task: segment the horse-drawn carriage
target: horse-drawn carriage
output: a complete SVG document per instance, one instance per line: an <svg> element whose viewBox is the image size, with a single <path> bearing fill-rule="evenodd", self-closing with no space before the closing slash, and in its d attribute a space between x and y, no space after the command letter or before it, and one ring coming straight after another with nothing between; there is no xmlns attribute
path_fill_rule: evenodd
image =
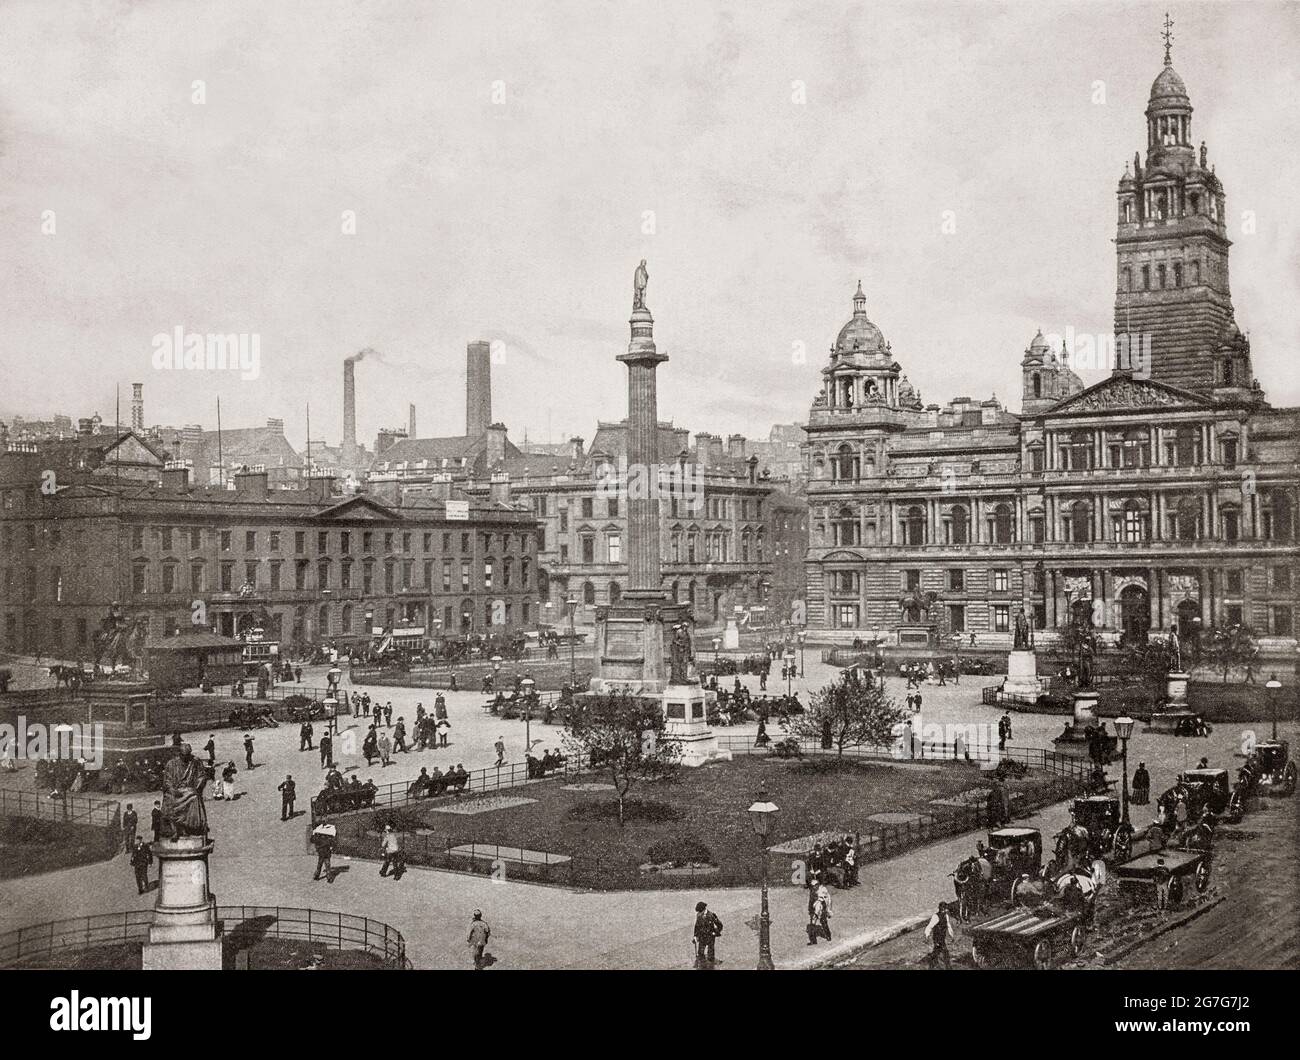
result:
<svg viewBox="0 0 1300 1060"><path fill-rule="evenodd" d="M1056 875L1020 880L1014 892L1011 911L970 928L972 961L981 968L997 961L1031 962L1038 969L1048 968L1060 955L1077 956L1082 950L1087 927L1092 921L1098 886L1087 868L1077 868Z"/></svg>
<svg viewBox="0 0 1300 1060"><path fill-rule="evenodd" d="M1175 789L1182 788L1187 797L1189 818L1199 818L1207 808L1214 814L1222 814L1228 807L1231 797L1230 775L1226 769L1199 768L1180 772Z"/></svg>
<svg viewBox="0 0 1300 1060"><path fill-rule="evenodd" d="M1123 821L1119 799L1106 795L1091 795L1075 799L1071 811L1072 824L1056 834L1055 858L1058 865L1079 864L1099 858L1107 858L1120 861L1127 860L1131 851L1134 830L1131 825Z"/></svg>
<svg viewBox="0 0 1300 1060"><path fill-rule="evenodd" d="M1169 875L1169 903L1174 906L1182 901L1189 883L1201 894L1208 888L1210 880L1210 851L1203 847L1188 847L1184 849L1167 848L1161 851L1147 853L1115 867L1114 871L1119 880L1121 892L1141 892L1150 887L1154 900L1156 882L1162 870Z"/></svg>
<svg viewBox="0 0 1300 1060"><path fill-rule="evenodd" d="M1184 737L1207 737L1212 731L1212 727L1206 722L1201 714L1190 710L1172 710L1152 714L1150 720L1145 729L1147 733L1179 736Z"/></svg>
<svg viewBox="0 0 1300 1060"><path fill-rule="evenodd" d="M1018 888L1025 881L1038 880L1042 871L1042 835L1038 829L1018 827L993 829L987 833L987 846L981 852L962 861L952 873L960 918L965 920L988 900L1005 904L1013 902Z"/></svg>
<svg viewBox="0 0 1300 1060"><path fill-rule="evenodd" d="M1289 745L1287 741L1270 741L1257 744L1251 753L1243 770L1243 777L1249 789L1248 794L1270 793L1288 797L1295 793L1297 785L1297 764L1289 757Z"/></svg>

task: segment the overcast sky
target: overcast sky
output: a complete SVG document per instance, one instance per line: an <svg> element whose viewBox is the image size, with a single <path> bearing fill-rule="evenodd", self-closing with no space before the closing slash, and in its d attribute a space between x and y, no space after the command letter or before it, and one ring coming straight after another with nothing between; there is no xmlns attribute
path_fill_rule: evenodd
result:
<svg viewBox="0 0 1300 1060"><path fill-rule="evenodd" d="M297 445L310 401L313 437L339 440L342 359L366 346L381 353L357 366L359 435L367 442L417 403L421 435L462 433L465 343L477 337L504 341L505 361L494 366L494 413L518 440L591 436L595 421L625 414L625 368L613 359L626 345L634 265L647 258L657 343L672 359L660 369L660 414L692 429L765 436L773 422L803 421L859 277L873 318L926 402L993 393L1019 407L1019 358L1035 330L1105 332L1113 326L1115 182L1145 139L1143 109L1162 60L1163 4L719 4L703 0L517 4L245 0L7 0L0 5L0 415L113 414L114 387L144 382L147 423L214 425L217 395L228 427L283 416ZM1251 336L1256 373L1275 404L1300 404L1300 232L1296 148L1300 141L1300 9L1294 4L1175 4L1174 61L1193 99L1193 130L1226 186L1236 319ZM260 335L260 379L152 369L152 336L175 329ZM344 211L355 211L356 234L342 232Z"/></svg>

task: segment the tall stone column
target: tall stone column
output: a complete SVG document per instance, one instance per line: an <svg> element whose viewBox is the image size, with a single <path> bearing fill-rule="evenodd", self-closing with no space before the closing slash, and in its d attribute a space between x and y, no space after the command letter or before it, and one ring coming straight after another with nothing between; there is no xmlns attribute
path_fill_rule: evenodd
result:
<svg viewBox="0 0 1300 1060"><path fill-rule="evenodd" d="M653 318L643 302L636 306L630 319L631 335L628 352L616 358L628 365L627 483L629 591L638 595L662 596L658 543L659 539L658 467L657 366L669 358L656 350L653 338Z"/></svg>

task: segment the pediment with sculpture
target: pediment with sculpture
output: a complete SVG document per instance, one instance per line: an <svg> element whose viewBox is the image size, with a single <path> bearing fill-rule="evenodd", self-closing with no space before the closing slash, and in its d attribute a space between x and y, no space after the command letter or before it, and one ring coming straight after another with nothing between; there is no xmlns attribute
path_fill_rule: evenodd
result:
<svg viewBox="0 0 1300 1060"><path fill-rule="evenodd" d="M1185 407L1205 407L1208 403L1198 395L1166 384L1123 376L1118 376L1105 380L1060 403L1047 412L1052 416L1063 413L1122 411Z"/></svg>

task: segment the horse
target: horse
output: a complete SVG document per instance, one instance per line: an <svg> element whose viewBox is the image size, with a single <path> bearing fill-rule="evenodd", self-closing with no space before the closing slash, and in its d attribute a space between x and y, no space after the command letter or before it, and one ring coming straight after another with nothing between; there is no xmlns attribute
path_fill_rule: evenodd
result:
<svg viewBox="0 0 1300 1060"><path fill-rule="evenodd" d="M950 875L953 879L957 902L959 920L969 921L973 913L978 913L981 902L982 880L979 864L979 855L971 855L960 863Z"/></svg>

